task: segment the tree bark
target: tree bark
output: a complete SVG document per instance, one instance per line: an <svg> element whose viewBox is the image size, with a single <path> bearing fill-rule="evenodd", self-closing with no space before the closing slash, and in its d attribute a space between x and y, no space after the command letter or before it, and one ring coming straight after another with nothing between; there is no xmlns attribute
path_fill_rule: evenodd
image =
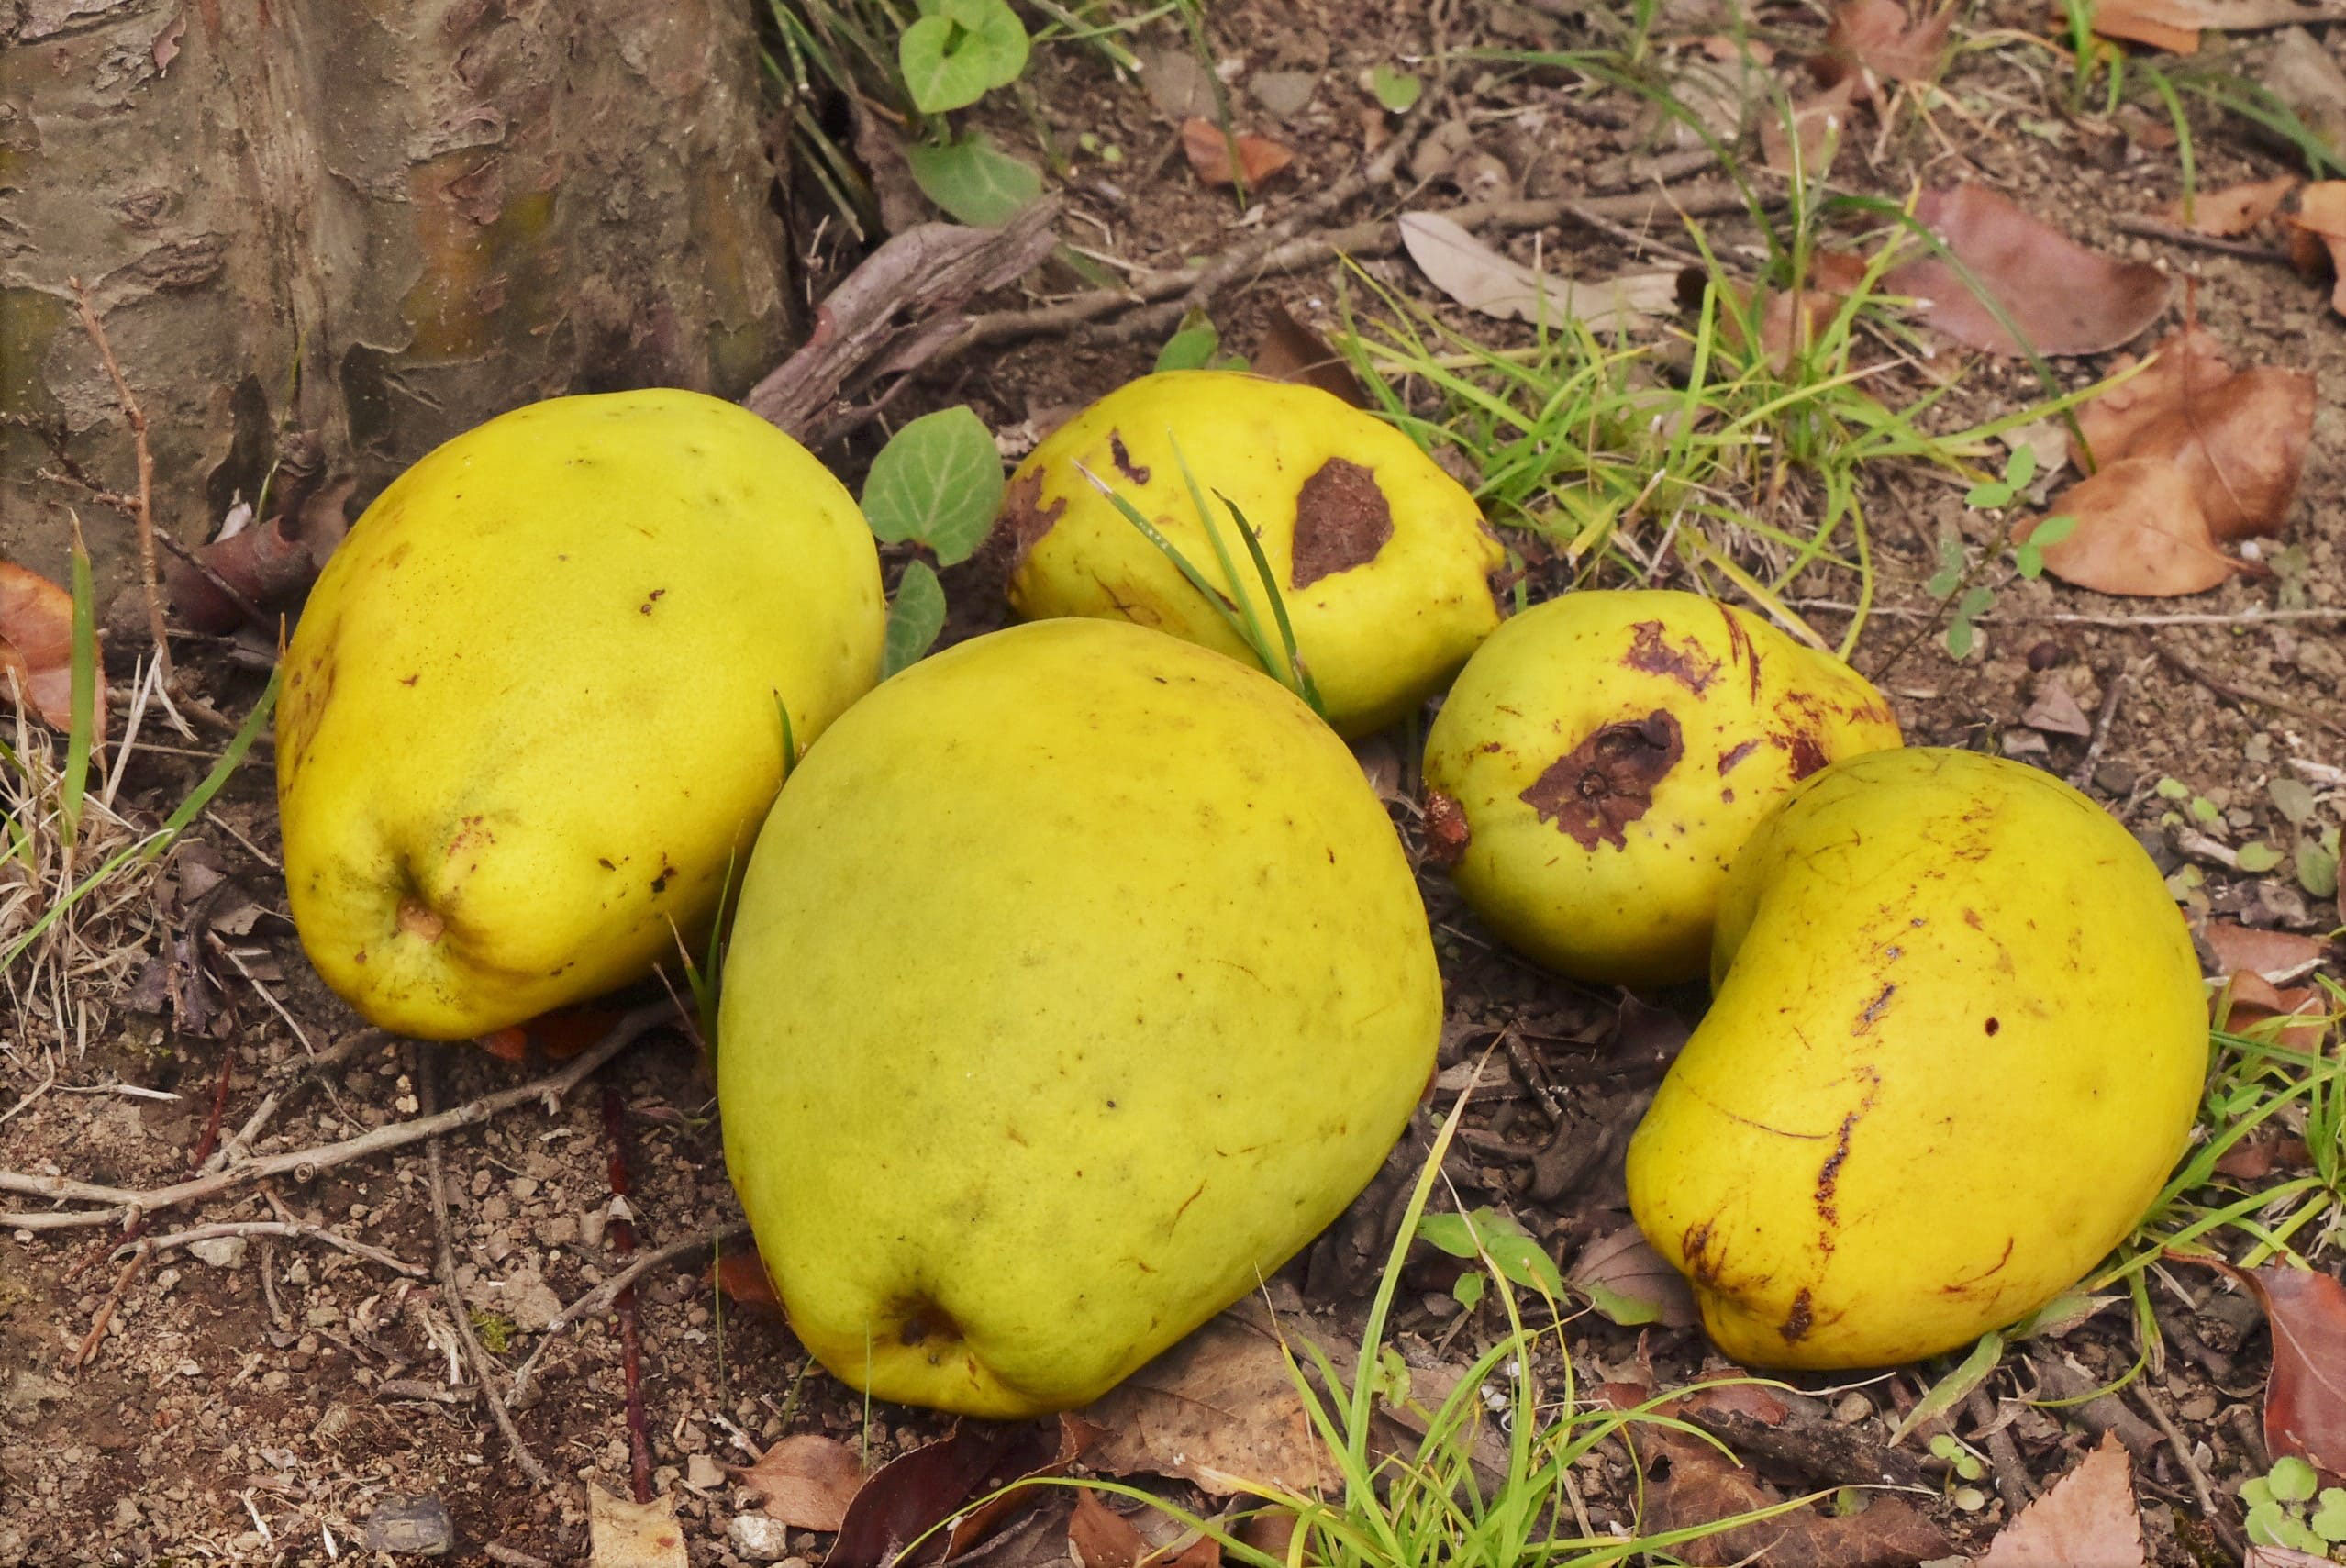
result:
<svg viewBox="0 0 2346 1568"><path fill-rule="evenodd" d="M559 394L665 384L737 396L781 356L795 323L784 281L788 256L759 125L754 32L740 0L0 0L0 553L56 574L65 556L62 503L78 505L110 583L127 582L131 524L94 508L87 486L57 476L75 466L104 489L136 489L130 438L97 356L74 317L69 278L83 278L152 430L158 527L190 543L207 536L236 496L255 500L283 437L304 430L322 447L327 468L356 475L361 501L436 443L515 405Z"/></svg>

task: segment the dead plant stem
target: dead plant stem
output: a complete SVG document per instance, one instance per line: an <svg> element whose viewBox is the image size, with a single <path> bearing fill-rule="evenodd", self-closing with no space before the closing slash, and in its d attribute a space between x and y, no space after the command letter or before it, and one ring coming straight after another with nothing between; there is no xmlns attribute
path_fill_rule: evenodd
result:
<svg viewBox="0 0 2346 1568"><path fill-rule="evenodd" d="M138 487L134 515L140 571L150 628L163 681L168 682L173 673L161 597L152 506L153 465L146 417L128 384L82 280L78 276L68 279L82 325L96 349L133 436Z"/></svg>

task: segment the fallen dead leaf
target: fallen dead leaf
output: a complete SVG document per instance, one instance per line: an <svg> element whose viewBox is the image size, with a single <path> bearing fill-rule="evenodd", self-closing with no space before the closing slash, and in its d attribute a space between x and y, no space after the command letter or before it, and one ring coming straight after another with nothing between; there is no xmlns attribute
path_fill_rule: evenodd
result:
<svg viewBox="0 0 2346 1568"><path fill-rule="evenodd" d="M1900 1496L1877 1495L1862 1513L1831 1516L1810 1506L1682 1542L1673 1549L1684 1562L1712 1568L1749 1562L1796 1563L1814 1568L1907 1568L1951 1555L1952 1547L1938 1528ZM1648 1474L1647 1505L1640 1527L1651 1532L1696 1528L1777 1505L1784 1499L1750 1470L1700 1440L1663 1429L1642 1429L1639 1440L1657 1455Z"/></svg>
<svg viewBox="0 0 2346 1568"><path fill-rule="evenodd" d="M2299 977L2323 961L2330 946L2325 939L2296 933L2250 927L2228 919L2210 919L2206 925L2202 936L2224 973L2250 972L2276 985Z"/></svg>
<svg viewBox="0 0 2346 1568"><path fill-rule="evenodd" d="M2201 592L2222 584L2245 567L2216 547L2207 518L2188 487L2178 483L2171 464L2151 458L2120 458L2065 491L2053 505L2053 512L2076 518L2076 528L2065 538L2042 549L2045 569L2064 581L2103 593L2137 595L2168 595ZM2018 537L2024 540L2035 527L2024 524Z"/></svg>
<svg viewBox="0 0 2346 1568"><path fill-rule="evenodd" d="M2040 732L2082 738L2091 736L2094 726L2066 682L2050 674L2038 684L2032 702L2018 722Z"/></svg>
<svg viewBox="0 0 2346 1568"><path fill-rule="evenodd" d="M1181 129L1183 150L1198 179L1209 185L1234 184L1231 143L1236 140L1237 170L1247 186L1253 187L1293 163L1295 154L1291 148L1265 137L1246 133L1226 139L1221 128L1210 118L1193 117L1184 121Z"/></svg>
<svg viewBox="0 0 2346 1568"><path fill-rule="evenodd" d="M2207 329L2194 326L2173 333L2142 360L2124 355L2112 367L2113 376L2140 364L2139 373L2075 409L2077 422L2088 450L2079 450L2073 441L2069 459L2080 473L2090 473L2096 462L2127 453L2140 430L2229 378L2233 373L2220 342Z"/></svg>
<svg viewBox="0 0 2346 1568"><path fill-rule="evenodd" d="M1633 1224L1594 1240L1584 1248L1564 1277L1568 1285L1588 1296L1600 1314L1618 1324L1657 1323L1669 1328L1691 1327L1700 1318L1687 1281L1648 1243Z"/></svg>
<svg viewBox="0 0 2346 1568"><path fill-rule="evenodd" d="M2334 1560L2328 1557L2317 1556L2286 1547L2251 1545L2245 1557L2243 1568L2334 1568Z"/></svg>
<svg viewBox="0 0 2346 1568"><path fill-rule="evenodd" d="M2267 1125L2225 1151L2216 1162L2212 1169L2218 1174L2243 1182L2262 1182L2277 1170L2298 1170L2311 1165L2311 1152L2303 1139L2284 1133Z"/></svg>
<svg viewBox="0 0 2346 1568"><path fill-rule="evenodd" d="M674 1517L676 1498L672 1493L640 1505L614 1496L589 1482L588 1486L590 1548L589 1568L687 1568L688 1559L682 1529Z"/></svg>
<svg viewBox="0 0 2346 1568"><path fill-rule="evenodd" d="M19 683L35 713L60 732L70 729L72 719L72 597L68 590L18 564L0 560L0 694L14 702ZM102 660L97 668L93 711L102 740L106 709Z"/></svg>
<svg viewBox="0 0 2346 1568"><path fill-rule="evenodd" d="M1796 169L1807 179L1821 180L1829 173L1835 158L1860 81L1851 74L1820 91L1816 96L1792 106L1788 118L1769 111L1761 115L1760 134L1764 167L1788 175Z"/></svg>
<svg viewBox="0 0 2346 1568"><path fill-rule="evenodd" d="M2307 1460L2334 1485L2346 1480L2346 1284L2327 1273L2274 1264L2251 1271L2224 1270L2251 1287L2267 1317L2272 1344L2272 1367L2266 1392L2264 1432L2268 1451L2276 1458L2292 1454Z"/></svg>
<svg viewBox="0 0 2346 1568"><path fill-rule="evenodd" d="M1368 396L1348 361L1330 346L1321 335L1296 318L1284 305L1273 303L1267 313L1265 329L1250 361L1254 373L1274 380L1314 386L1356 407L1366 407Z"/></svg>
<svg viewBox="0 0 2346 1568"><path fill-rule="evenodd" d="M1186 48L1160 47L1141 49L1137 55L1140 81L1156 110L1167 120L1178 126L1195 118L1212 117L1216 108L1213 77L1193 50Z"/></svg>
<svg viewBox="0 0 2346 1568"><path fill-rule="evenodd" d="M2254 972L2240 971L2230 973L2227 988L2211 1000L2211 1006L2225 1006L2224 1026L2237 1033L2268 1018L2304 1016L2309 1021L2285 1025L2277 1031L2278 1041L2288 1048L2311 1051L2320 1051L2328 1027L2326 1021L2329 1007L2326 994L2308 986L2280 990Z"/></svg>
<svg viewBox="0 0 2346 1568"><path fill-rule="evenodd" d="M2284 175L2266 181L2246 183L2196 194L2188 217L2180 200L2168 206L2163 216L2169 221L2206 235L2227 238L2246 234L2274 215L2290 192L2301 183L2296 176Z"/></svg>
<svg viewBox="0 0 2346 1568"><path fill-rule="evenodd" d="M787 1314L754 1244L746 1244L722 1253L711 1269L706 1282L715 1284L735 1307L774 1321L784 1321Z"/></svg>
<svg viewBox="0 0 2346 1568"><path fill-rule="evenodd" d="M2127 455L2165 460L2189 487L2218 540L2277 532L2296 498L2312 431L2317 385L2311 373L2266 365L2242 371L2141 429L2126 449Z"/></svg>
<svg viewBox="0 0 2346 1568"><path fill-rule="evenodd" d="M2140 42L2184 55L2196 52L2201 30L2252 30L2335 20L2346 16L2346 10L2336 6L2303 5L2295 0L2096 0L2093 11L2093 30L2105 37Z"/></svg>
<svg viewBox="0 0 2346 1568"><path fill-rule="evenodd" d="M1144 1510L1141 1518L1160 1523L1164 1540L1153 1540L1131 1518L1108 1507L1097 1494L1088 1489L1079 1492L1068 1526L1068 1540L1083 1568L1135 1568L1145 1562L1151 1568L1218 1568L1222 1559L1217 1542L1151 1510Z"/></svg>
<svg viewBox="0 0 2346 1568"><path fill-rule="evenodd" d="M950 1519L954 1521L946 1535L945 1554L950 1557L972 1546L997 1525L1005 1513L1032 1499L1034 1488L1023 1488L971 1509L970 1499L994 1494L1016 1481L1063 1471L1082 1448L1078 1429L1064 1418L1057 1421L963 1424L944 1439L905 1453L869 1475L850 1503L823 1568L884 1568L898 1562L908 1545Z"/></svg>
<svg viewBox="0 0 2346 1568"><path fill-rule="evenodd" d="M1916 19L1898 0L1845 0L1835 11L1824 50L1811 60L1809 67L1822 84L1850 82L1859 97L1880 97L1879 83L1885 81L1923 83L1935 82L1944 67L1955 6L1947 5Z"/></svg>
<svg viewBox="0 0 2346 1568"><path fill-rule="evenodd" d="M2096 353L2116 348L2151 324L2165 308L2171 284L2165 273L2149 263L2122 262L2077 243L1986 186L1966 183L1947 190L1923 193L1914 214L1976 278L2038 353L2060 356ZM1961 344L2007 357L2024 350L1996 313L1947 261L1932 256L1900 263L1883 277L1885 292L1912 295L1923 303L1925 322Z"/></svg>
<svg viewBox="0 0 2346 1568"><path fill-rule="evenodd" d="M2128 1453L2115 1437L2105 1433L2100 1445L2001 1530L1979 1562L1979 1568L2144 1568L2147 1562Z"/></svg>
<svg viewBox="0 0 2346 1568"><path fill-rule="evenodd" d="M791 1527L828 1533L839 1531L864 1477L855 1451L844 1443L826 1437L808 1434L784 1437L765 1451L754 1465L731 1468L739 1484L766 1495L762 1511Z"/></svg>
<svg viewBox="0 0 2346 1568"><path fill-rule="evenodd" d="M1265 1484L1304 1493L1340 1484L1307 1416L1280 1342L1262 1329L1227 1312L1211 1320L1078 1415L1099 1433L1085 1453L1094 1469L1114 1474L1151 1473L1186 1479L1216 1496L1229 1496Z"/></svg>
<svg viewBox="0 0 2346 1568"><path fill-rule="evenodd" d="M1576 317L1599 334L1620 330L1675 306L1678 297L1677 271L1627 273L1609 280L1567 280L1517 262L1483 243L1453 220L1433 212L1404 213L1398 221L1405 249L1428 279L1462 306L1496 318L1551 323Z"/></svg>
<svg viewBox="0 0 2346 1568"><path fill-rule="evenodd" d="M2298 236L2325 249L2335 280L2331 300L2333 310L2346 316L2346 181L2327 181L2307 185L2299 195L2298 211L2285 219ZM2301 254L2300 266L2306 264Z"/></svg>

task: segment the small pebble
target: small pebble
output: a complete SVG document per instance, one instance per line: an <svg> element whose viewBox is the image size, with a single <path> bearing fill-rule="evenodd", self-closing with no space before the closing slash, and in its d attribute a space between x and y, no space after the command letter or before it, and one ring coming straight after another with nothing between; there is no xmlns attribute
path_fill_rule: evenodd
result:
<svg viewBox="0 0 2346 1568"><path fill-rule="evenodd" d="M761 1513L744 1513L734 1516L728 1528L728 1540L735 1551L746 1560L754 1562L781 1562L788 1557L787 1529L782 1521Z"/></svg>
<svg viewBox="0 0 2346 1568"><path fill-rule="evenodd" d="M1833 1407L1833 1415L1836 1420L1843 1424L1854 1424L1869 1418L1874 1413L1873 1406L1863 1394L1853 1391L1843 1396Z"/></svg>
<svg viewBox="0 0 2346 1568"><path fill-rule="evenodd" d="M363 1532L363 1544L372 1551L437 1556L446 1554L453 1545L453 1523L444 1504L434 1496L413 1497L389 1496L368 1517Z"/></svg>

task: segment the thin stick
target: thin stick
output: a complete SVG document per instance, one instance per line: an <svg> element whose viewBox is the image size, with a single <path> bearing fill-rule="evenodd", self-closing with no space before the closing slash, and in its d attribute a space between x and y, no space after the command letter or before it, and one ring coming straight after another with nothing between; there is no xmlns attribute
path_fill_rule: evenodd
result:
<svg viewBox="0 0 2346 1568"><path fill-rule="evenodd" d="M2119 232L2283 266L2294 265L2286 253L2273 247L2204 234L2153 219L2122 215L2112 219L2112 227Z"/></svg>
<svg viewBox="0 0 2346 1568"><path fill-rule="evenodd" d="M2201 1509L2203 1518L2215 1529L2230 1551L2236 1556L2245 1551L2245 1543L2229 1525L2216 1502L2207 1479L2192 1454L2190 1446L2158 1398L2143 1382L2138 1381L2130 1391L2159 1429L2185 1473Z"/></svg>
<svg viewBox="0 0 2346 1568"><path fill-rule="evenodd" d="M0 1229L56 1229L113 1223L137 1212L158 1211L205 1199L259 1179L288 1173L305 1183L322 1170L488 1121L506 1111L535 1100L555 1109L579 1084L643 1034L675 1017L673 1008L664 1002L627 1013L602 1040L556 1073L535 1082L488 1094L447 1111L386 1126L339 1142L270 1155L164 1188L139 1191L0 1170L0 1190L62 1201L109 1206L74 1211L0 1213Z"/></svg>
<svg viewBox="0 0 2346 1568"><path fill-rule="evenodd" d="M444 1135L435 1134L427 1140L429 1194L436 1230L438 1273L441 1296L495 1423L521 1468L540 1489L550 1489L553 1478L523 1440L509 1412L495 1392L494 1366L478 1335L458 1284L443 1153ZM437 1102L438 1066L435 1047L424 1046L417 1053L417 1079L420 1098L428 1112Z"/></svg>
<svg viewBox="0 0 2346 1568"><path fill-rule="evenodd" d="M615 1296L617 1326L622 1347L623 1377L633 1500L639 1505L652 1501L652 1460L641 1390L640 1334L635 1286L630 1283ZM635 1251L634 1227L626 1204L631 1189L626 1135L624 1102L616 1085L605 1084L601 1106L608 1151L607 1168L613 1211L607 1231L614 1254L624 1261Z"/></svg>
<svg viewBox="0 0 2346 1568"><path fill-rule="evenodd" d="M2337 735L2346 736L2346 726L2312 708L2283 697L2228 684L2213 677L2163 645L2153 645L2158 658L2178 673L2236 706L2257 704L2294 716Z"/></svg>
<svg viewBox="0 0 2346 1568"><path fill-rule="evenodd" d="M2131 668L2122 663L2111 673L2087 749L2069 781L2076 789L2085 790L2100 762L2126 689L2134 675Z"/></svg>
<svg viewBox="0 0 2346 1568"><path fill-rule="evenodd" d="M2229 613L2165 613L2121 616L2067 612L1987 612L1972 618L1982 624L2062 624L2126 628L2168 626L2251 627L2265 624L2346 621L2346 606L2255 611ZM1796 608L1855 613L1859 607L1850 602L1829 599L1800 599L1785 601ZM1936 612L1873 606L1867 613L1885 618L1918 620L1935 619Z"/></svg>
<svg viewBox="0 0 2346 1568"><path fill-rule="evenodd" d="M412 1278L429 1279L431 1272L382 1249L347 1238L327 1228L298 1221L239 1221L213 1223L156 1238L147 1244L157 1253L194 1242L221 1238L246 1236L276 1236L311 1239L375 1262Z"/></svg>
<svg viewBox="0 0 2346 1568"><path fill-rule="evenodd" d="M1975 1385L1968 1395L1965 1407L1982 1433L1989 1451L1995 1485L2004 1503L2007 1520L2019 1513L2031 1501L2026 1472L2008 1428L1996 1425L1996 1408L1984 1385Z"/></svg>
<svg viewBox="0 0 2346 1568"><path fill-rule="evenodd" d="M653 1269L749 1238L751 1231L747 1224L734 1224L706 1233L689 1236L639 1255L627 1266L561 1310L549 1322L539 1341L516 1372L510 1400L518 1400L528 1385L537 1363L556 1335L585 1318L595 1318L609 1310L620 1293L629 1288L642 1274Z"/></svg>
<svg viewBox="0 0 2346 1568"><path fill-rule="evenodd" d="M80 277L68 278L82 324L96 349L133 435L138 478L137 506L134 513L141 577L150 630L163 680L168 683L172 673L158 570L152 506L153 466L146 417L126 380Z"/></svg>

